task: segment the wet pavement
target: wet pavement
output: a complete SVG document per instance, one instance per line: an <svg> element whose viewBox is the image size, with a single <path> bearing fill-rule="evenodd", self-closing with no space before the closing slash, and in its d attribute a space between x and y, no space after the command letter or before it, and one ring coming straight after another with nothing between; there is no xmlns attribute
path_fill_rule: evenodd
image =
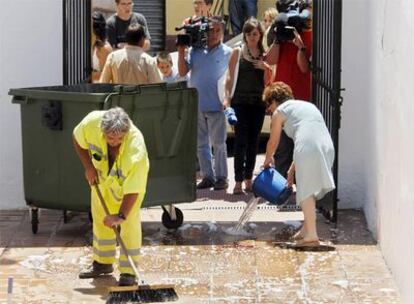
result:
<svg viewBox="0 0 414 304"><path fill-rule="evenodd" d="M144 280L151 284L175 284L179 298L178 303L400 303L395 284L378 248L366 228L362 213L357 210L340 211L338 229L334 230L319 216L319 226L322 238L332 243L334 250L322 251L297 251L280 247L279 243L288 239L298 226L301 212L278 212L274 210L260 210L256 212L278 213L275 221L255 221L248 224L247 232L240 235L233 235L225 232L234 225L238 217L233 214L234 220L220 221L220 213L229 218L229 213L237 213L240 209L220 210L220 203L216 203L216 208L209 213L216 219L197 220L187 219L182 227L175 231L166 230L161 223L149 220L143 223L144 242L140 269ZM42 210L38 234L32 235L28 211L0 211L0 303L7 303L7 277L14 277L14 286L12 296L13 303L105 303L107 292L106 287L115 285L118 274L97 279L81 280L77 277L80 270L91 263L91 227L87 215L70 213L70 221L64 225L62 211ZM204 212L195 206L182 206L186 218ZM152 217L159 210L143 210L143 217Z"/></svg>
<svg viewBox="0 0 414 304"><path fill-rule="evenodd" d="M142 210L143 243L140 271L145 282L151 284L174 284L180 300L174 303L202 304L241 303L400 303L397 289L391 274L376 243L367 229L362 210L340 210L336 229L318 214L319 236L329 245L318 250L299 251L287 248L283 245L299 227L302 216L302 212L281 212L274 206L260 205L243 232L236 234L232 230L251 196L234 196L222 191L203 190L198 192L198 202L176 205L184 212L184 224L177 230L166 230L160 221L162 209L154 208ZM92 262L91 227L87 214L68 213L68 222L64 223L62 211L40 210L40 220L38 233L32 235L29 210L14 211L0 211L0 303L8 303L7 284L9 276L14 278L13 292L9 297L10 303L105 303L108 287L116 285L119 273L95 279L78 280L78 273Z"/></svg>

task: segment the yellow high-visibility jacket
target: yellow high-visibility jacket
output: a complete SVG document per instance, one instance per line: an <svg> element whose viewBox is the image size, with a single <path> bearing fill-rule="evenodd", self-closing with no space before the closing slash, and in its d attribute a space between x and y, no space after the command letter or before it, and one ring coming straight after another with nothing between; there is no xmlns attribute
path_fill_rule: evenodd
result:
<svg viewBox="0 0 414 304"><path fill-rule="evenodd" d="M149 168L149 161L143 135L131 121L131 127L124 139L119 150L119 153L113 164L112 168L109 168L107 145L104 135L100 127L103 115L106 111L93 111L86 116L75 128L73 133L76 140L80 147L90 152L92 162L98 172L99 182L103 186L106 193L105 197L119 204L121 202L124 195L129 194L138 193L138 202L141 206L146 191L147 179Z"/></svg>

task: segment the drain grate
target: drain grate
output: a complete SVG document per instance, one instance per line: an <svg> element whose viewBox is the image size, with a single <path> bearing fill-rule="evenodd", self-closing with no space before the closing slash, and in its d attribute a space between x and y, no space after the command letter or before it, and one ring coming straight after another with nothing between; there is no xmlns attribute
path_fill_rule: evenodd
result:
<svg viewBox="0 0 414 304"><path fill-rule="evenodd" d="M274 206L276 205L259 205L257 209L260 210L267 210L288 211L301 211L301 210L300 206L294 205ZM203 210L243 210L245 209L245 205L239 205L237 206L206 206L201 209Z"/></svg>
<svg viewBox="0 0 414 304"><path fill-rule="evenodd" d="M284 212L282 211L291 212L298 211L302 211L301 207L299 205L293 204L292 205L288 204L287 205L283 205L279 207L279 211Z"/></svg>

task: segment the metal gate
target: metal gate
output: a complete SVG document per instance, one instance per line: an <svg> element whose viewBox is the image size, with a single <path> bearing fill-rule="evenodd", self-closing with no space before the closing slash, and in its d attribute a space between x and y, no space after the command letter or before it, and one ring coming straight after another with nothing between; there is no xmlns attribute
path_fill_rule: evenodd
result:
<svg viewBox="0 0 414 304"><path fill-rule="evenodd" d="M336 186L338 186L338 134L340 126L341 110L342 99L340 95L341 89L340 83L341 65L342 0L313 0L313 36L312 75L313 79L312 92L312 99L322 113L329 129L335 148L335 159L333 171ZM322 200L318 202L318 206L326 217L330 219L333 223L337 223L337 188Z"/></svg>
<svg viewBox="0 0 414 304"><path fill-rule="evenodd" d="M92 71L91 66L91 1L87 0L63 0L63 85L69 85L84 82L88 82Z"/></svg>
<svg viewBox="0 0 414 304"><path fill-rule="evenodd" d="M165 49L165 25L166 15L165 0L134 0L133 10L144 15L147 21L148 29L150 33L151 37L151 46L150 53L154 54L160 51Z"/></svg>

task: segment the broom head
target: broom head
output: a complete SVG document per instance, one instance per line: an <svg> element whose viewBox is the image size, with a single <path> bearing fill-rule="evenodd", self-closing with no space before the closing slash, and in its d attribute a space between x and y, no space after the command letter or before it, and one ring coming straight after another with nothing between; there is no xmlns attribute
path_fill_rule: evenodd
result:
<svg viewBox="0 0 414 304"><path fill-rule="evenodd" d="M165 302L174 301L178 300L178 296L174 289L174 285L136 285L132 286L125 286L113 287L109 288L109 293L108 298L106 303L109 304L134 303L142 303Z"/></svg>

